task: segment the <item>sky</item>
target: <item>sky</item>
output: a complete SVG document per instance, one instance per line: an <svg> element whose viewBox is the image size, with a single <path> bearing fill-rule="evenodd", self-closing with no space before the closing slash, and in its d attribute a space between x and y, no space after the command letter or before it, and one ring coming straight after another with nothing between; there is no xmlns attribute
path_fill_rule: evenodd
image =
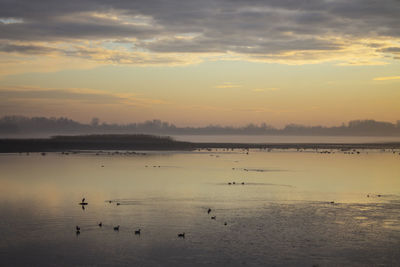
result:
<svg viewBox="0 0 400 267"><path fill-rule="evenodd" d="M394 122L400 119L400 0L390 0L193 0L180 1L170 0L68 0L0 0L0 116L9 115L64 117L87 123L95 116L102 122L124 123L160 119L181 126L202 126L212 124L237 126L264 122L277 128L289 123L333 126L356 119L371 119Z"/></svg>

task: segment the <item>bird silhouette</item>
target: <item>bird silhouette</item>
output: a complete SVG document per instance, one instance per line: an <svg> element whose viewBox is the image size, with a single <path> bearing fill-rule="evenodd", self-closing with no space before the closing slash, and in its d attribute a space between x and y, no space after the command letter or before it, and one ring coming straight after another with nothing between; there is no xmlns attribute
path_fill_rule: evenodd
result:
<svg viewBox="0 0 400 267"><path fill-rule="evenodd" d="M181 233L180 234L179 232L178 237L183 238L185 238L185 232Z"/></svg>

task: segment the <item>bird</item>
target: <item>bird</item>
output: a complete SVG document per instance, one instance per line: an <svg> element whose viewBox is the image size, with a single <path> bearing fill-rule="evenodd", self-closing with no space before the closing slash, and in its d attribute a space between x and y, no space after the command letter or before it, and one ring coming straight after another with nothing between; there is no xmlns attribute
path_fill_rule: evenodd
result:
<svg viewBox="0 0 400 267"><path fill-rule="evenodd" d="M211 219L216 220L216 216L212 216Z"/></svg>
<svg viewBox="0 0 400 267"><path fill-rule="evenodd" d="M116 205L120 205L119 201Z"/></svg>
<svg viewBox="0 0 400 267"><path fill-rule="evenodd" d="M236 184L234 181L232 184Z"/></svg>
<svg viewBox="0 0 400 267"><path fill-rule="evenodd" d="M139 230L135 230L134 234L135 232L135 235L140 235L141 233L141 229L137 229Z"/></svg>
<svg viewBox="0 0 400 267"><path fill-rule="evenodd" d="M228 185L231 185L233 183L229 182Z"/></svg>
<svg viewBox="0 0 400 267"><path fill-rule="evenodd" d="M244 185L246 183L243 182L240 184Z"/></svg>
<svg viewBox="0 0 400 267"><path fill-rule="evenodd" d="M114 231L119 231L120 226L118 226L120 225L116 226L112 229L114 229Z"/></svg>
<svg viewBox="0 0 400 267"><path fill-rule="evenodd" d="M225 227L227 224L227 222L224 222Z"/></svg>
<svg viewBox="0 0 400 267"><path fill-rule="evenodd" d="M102 222L101 222L97 225L100 227L102 227Z"/></svg>
<svg viewBox="0 0 400 267"><path fill-rule="evenodd" d="M78 226L76 226L76 230L79 231L80 231L80 227Z"/></svg>
<svg viewBox="0 0 400 267"><path fill-rule="evenodd" d="M89 203L85 202L85 198L82 198L82 201L78 204L80 205L84 206L82 205L86 205Z"/></svg>
<svg viewBox="0 0 400 267"><path fill-rule="evenodd" d="M207 212L208 212L208 215L212 210L209 208Z"/></svg>
<svg viewBox="0 0 400 267"><path fill-rule="evenodd" d="M183 238L185 238L185 233L183 232L184 233L180 233L179 232L178 237Z"/></svg>

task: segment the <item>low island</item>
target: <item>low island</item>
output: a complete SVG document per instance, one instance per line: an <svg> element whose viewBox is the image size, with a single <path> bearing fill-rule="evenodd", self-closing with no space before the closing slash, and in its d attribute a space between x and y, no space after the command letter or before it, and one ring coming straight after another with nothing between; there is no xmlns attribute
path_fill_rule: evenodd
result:
<svg viewBox="0 0 400 267"><path fill-rule="evenodd" d="M37 152L57 152L75 150L167 150L171 151L175 150L188 151L200 149L210 149L214 148L225 149L339 149L343 150L362 149L400 149L400 142L380 143L289 143L214 143L184 142L175 140L171 137L139 134L130 135L118 134L98 134L96 135L55 136L48 138L26 139L0 139L0 153Z"/></svg>

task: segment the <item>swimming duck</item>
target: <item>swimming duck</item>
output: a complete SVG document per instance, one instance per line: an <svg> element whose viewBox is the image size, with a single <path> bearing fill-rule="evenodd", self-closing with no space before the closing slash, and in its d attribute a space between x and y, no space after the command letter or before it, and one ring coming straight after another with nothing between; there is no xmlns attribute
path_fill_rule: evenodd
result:
<svg viewBox="0 0 400 267"><path fill-rule="evenodd" d="M178 237L183 238L185 238L185 233L183 232L184 233L180 233L179 232Z"/></svg>

